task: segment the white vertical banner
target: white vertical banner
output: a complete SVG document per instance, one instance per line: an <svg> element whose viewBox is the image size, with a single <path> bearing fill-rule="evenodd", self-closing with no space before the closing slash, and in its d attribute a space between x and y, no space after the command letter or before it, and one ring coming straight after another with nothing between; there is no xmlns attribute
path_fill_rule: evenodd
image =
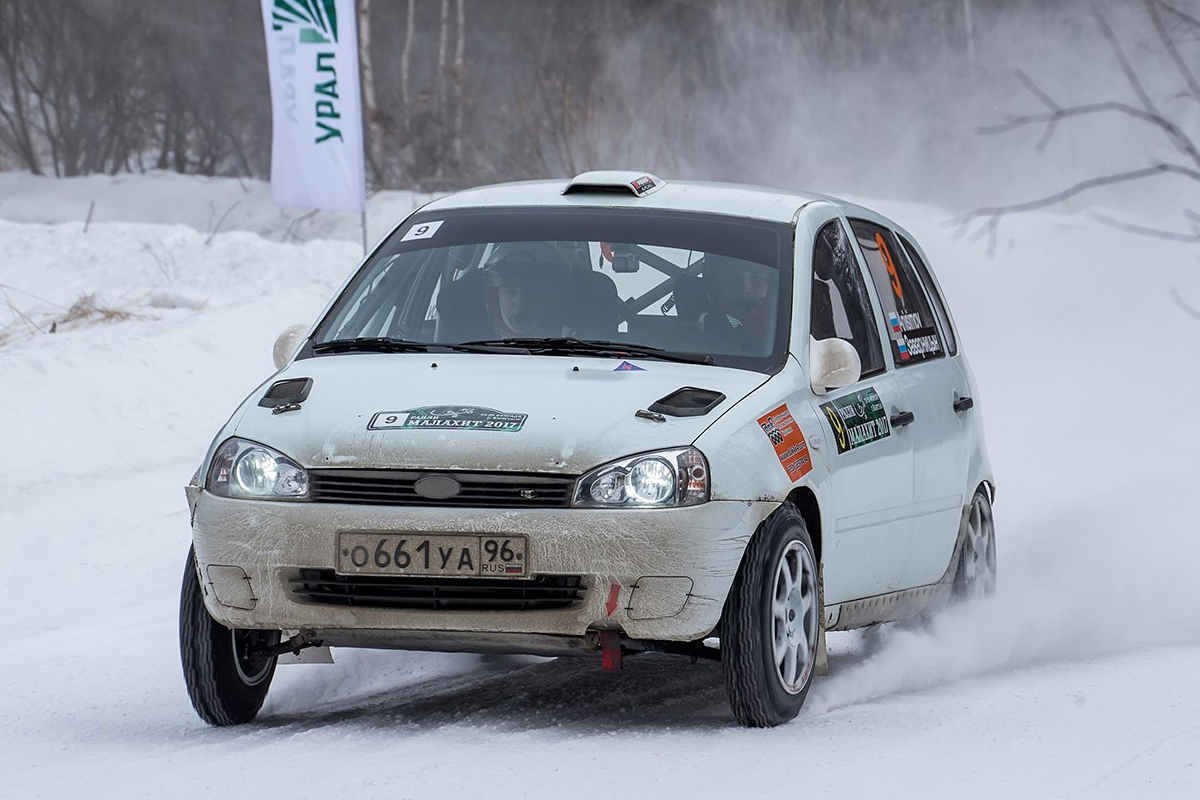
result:
<svg viewBox="0 0 1200 800"><path fill-rule="evenodd" d="M271 194L275 205L361 212L365 211L364 167L356 17L354 0L262 0L272 103L273 135L271 171Z"/></svg>

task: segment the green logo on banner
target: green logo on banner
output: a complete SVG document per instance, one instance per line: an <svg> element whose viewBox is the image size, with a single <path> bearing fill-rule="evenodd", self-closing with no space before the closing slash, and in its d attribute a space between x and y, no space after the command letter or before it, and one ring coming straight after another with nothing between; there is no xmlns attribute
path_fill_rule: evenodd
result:
<svg viewBox="0 0 1200 800"><path fill-rule="evenodd" d="M275 0L272 18L272 28L276 31L283 30L285 25L300 27L300 42L311 44L326 44L338 42L337 19L335 0Z"/></svg>

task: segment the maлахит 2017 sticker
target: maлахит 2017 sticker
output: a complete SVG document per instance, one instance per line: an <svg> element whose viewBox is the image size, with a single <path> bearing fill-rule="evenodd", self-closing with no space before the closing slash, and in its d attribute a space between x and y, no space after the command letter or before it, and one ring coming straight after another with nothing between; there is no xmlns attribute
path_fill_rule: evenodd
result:
<svg viewBox="0 0 1200 800"><path fill-rule="evenodd" d="M387 411L375 413L367 428L371 430L406 429L441 429L483 430L499 432L519 432L527 419L528 414L502 412L489 408L462 406L431 406L391 412Z"/></svg>
<svg viewBox="0 0 1200 800"><path fill-rule="evenodd" d="M808 447L800 427L791 414L785 403L756 420L770 441L779 460L790 480L797 481L812 469L812 465Z"/></svg>
<svg viewBox="0 0 1200 800"><path fill-rule="evenodd" d="M872 386L820 405L830 424L838 453L842 454L856 448L890 436L890 426L882 401Z"/></svg>
<svg viewBox="0 0 1200 800"><path fill-rule="evenodd" d="M402 242L420 239L428 239L433 237L444 221L436 221L419 223L408 230L400 240Z"/></svg>

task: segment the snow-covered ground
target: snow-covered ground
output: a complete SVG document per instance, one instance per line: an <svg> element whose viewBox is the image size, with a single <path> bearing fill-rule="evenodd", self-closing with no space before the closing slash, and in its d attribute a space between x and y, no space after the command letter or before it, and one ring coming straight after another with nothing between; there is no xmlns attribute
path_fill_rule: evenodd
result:
<svg viewBox="0 0 1200 800"><path fill-rule="evenodd" d="M192 713L183 686L176 645L177 594L190 535L182 488L226 414L271 371L271 344L283 327L313 318L362 255L357 217L280 211L270 206L263 184L161 175L60 181L0 174L0 620L0 797L193 797L202 793L409 798L522 797L555 793L685 797L965 797L1200 798L1200 538L1193 509L1197 470L1200 325L1171 296L1200 308L1200 264L1194 247L1122 234L1083 215L1038 214L1005 221L993 259L983 243L954 239L943 210L888 203L879 205L917 235L932 257L977 374L995 471L1001 584L996 598L945 614L928 629L831 635L832 675L818 681L800 718L776 730L734 728L725 706L717 665L646 656L630 659L622 673L603 673L597 661L340 651L335 665L281 667L260 720L239 729L210 730ZM396 192L372 199L372 238L421 200Z"/></svg>

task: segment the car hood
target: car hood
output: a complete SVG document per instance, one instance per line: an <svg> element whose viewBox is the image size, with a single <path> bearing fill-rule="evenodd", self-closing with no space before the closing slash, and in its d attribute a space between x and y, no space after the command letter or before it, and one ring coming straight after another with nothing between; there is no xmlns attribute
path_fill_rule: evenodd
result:
<svg viewBox="0 0 1200 800"><path fill-rule="evenodd" d="M608 461L648 450L691 444L719 416L768 379L767 375L734 369L646 360L624 362L606 358L459 354L349 354L305 359L292 363L249 398L235 434L274 447L306 467L394 468L529 471L579 474ZM727 398L704 416L666 417L663 423L635 416L635 412L685 386L720 391ZM280 411L257 404L272 384L292 378L312 378L310 393L297 410Z"/></svg>

